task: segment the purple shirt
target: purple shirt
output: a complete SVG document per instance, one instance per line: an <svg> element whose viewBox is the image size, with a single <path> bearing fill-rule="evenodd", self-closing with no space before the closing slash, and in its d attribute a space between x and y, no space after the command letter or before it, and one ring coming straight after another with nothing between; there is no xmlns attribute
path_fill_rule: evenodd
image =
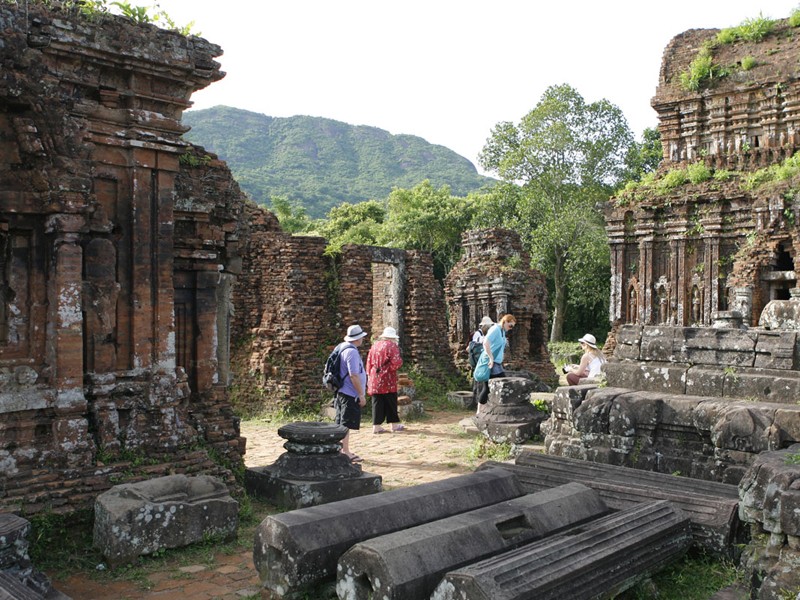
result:
<svg viewBox="0 0 800 600"><path fill-rule="evenodd" d="M358 394L349 376L351 374L355 374L359 375L363 392L366 392L366 383L367 377L361 356L357 348L348 342L345 342L345 347L342 351L340 373L344 381L343 385L338 391L343 394L358 398Z"/></svg>

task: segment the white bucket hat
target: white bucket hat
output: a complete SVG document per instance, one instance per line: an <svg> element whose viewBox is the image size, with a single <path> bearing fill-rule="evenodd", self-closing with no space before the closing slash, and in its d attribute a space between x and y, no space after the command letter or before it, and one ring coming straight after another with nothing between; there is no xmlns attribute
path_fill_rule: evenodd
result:
<svg viewBox="0 0 800 600"><path fill-rule="evenodd" d="M347 330L347 334L344 338L345 341L350 342L358 340L366 336L368 334L363 331L359 324L351 325Z"/></svg>
<svg viewBox="0 0 800 600"><path fill-rule="evenodd" d="M581 338L577 341L585 343L591 347L596 349L597 347L596 343L596 339L594 335L587 333Z"/></svg>
<svg viewBox="0 0 800 600"><path fill-rule="evenodd" d="M491 318L487 316L484 316L481 320L479 326L481 327L486 325L490 326L494 324Z"/></svg>
<svg viewBox="0 0 800 600"><path fill-rule="evenodd" d="M380 337L384 338L399 339L399 337L394 327L387 326L383 331Z"/></svg>

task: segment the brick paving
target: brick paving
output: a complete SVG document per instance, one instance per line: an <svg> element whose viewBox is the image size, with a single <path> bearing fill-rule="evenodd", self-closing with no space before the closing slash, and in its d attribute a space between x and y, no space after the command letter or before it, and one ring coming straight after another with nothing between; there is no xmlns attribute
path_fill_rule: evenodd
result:
<svg viewBox="0 0 800 600"><path fill-rule="evenodd" d="M382 475L384 489L415 485L471 472L477 464L467 456L475 433L459 423L473 413L428 411L426 420L406 423L406 430L398 433L372 434L369 422L359 431L351 433L351 450L363 457L363 471ZM210 564L170 565L159 571L151 571L138 581L99 581L87 573L78 573L63 579L54 578L55 587L75 600L243 600L261 598L259 579L252 562L252 550L248 548L233 554L216 553ZM272 464L282 452L284 440L277 435L275 426L247 422L242 424L242 433L247 439L246 465L250 467Z"/></svg>

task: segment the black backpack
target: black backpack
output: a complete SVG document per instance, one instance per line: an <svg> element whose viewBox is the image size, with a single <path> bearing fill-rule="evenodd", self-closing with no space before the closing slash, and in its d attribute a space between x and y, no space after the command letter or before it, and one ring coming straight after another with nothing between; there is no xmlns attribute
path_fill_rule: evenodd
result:
<svg viewBox="0 0 800 600"><path fill-rule="evenodd" d="M322 380L323 386L330 391L336 392L343 386L344 382L340 374L341 370L341 352L346 348L350 347L351 344L339 343L330 354L326 361L323 373Z"/></svg>
<svg viewBox="0 0 800 600"><path fill-rule="evenodd" d="M473 368L477 365L478 361L483 350L483 344L472 341L470 340L468 350L468 359L469 365Z"/></svg>

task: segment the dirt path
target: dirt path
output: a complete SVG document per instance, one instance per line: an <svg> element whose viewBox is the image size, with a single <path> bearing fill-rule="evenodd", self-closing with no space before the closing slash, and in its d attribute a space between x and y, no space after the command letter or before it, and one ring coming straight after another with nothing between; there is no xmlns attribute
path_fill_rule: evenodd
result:
<svg viewBox="0 0 800 600"><path fill-rule="evenodd" d="M370 422L365 422L360 430L350 432L350 449L363 458L362 470L382 476L384 489L390 489L438 480L472 471L477 463L468 457L468 451L472 444L475 433L468 432L458 423L472 414L471 412L427 411L425 419L404 424L406 430L395 433L373 434ZM263 466L273 462L285 451L283 447L285 440L279 437L275 429L266 430L257 424L242 423L242 433L247 439L247 453L244 459L248 467Z"/></svg>
<svg viewBox="0 0 800 600"><path fill-rule="evenodd" d="M243 600L260 598L260 583L252 561L252 537L231 551L219 552L210 551L202 557L177 555L161 563L154 561L137 573L110 577L109 573L100 571L81 572L59 580L50 573L56 588L75 600ZM425 419L405 424L406 430L398 433L372 434L369 422L359 431L351 433L351 449L363 458L362 470L382 476L384 490L438 480L470 472L484 459L469 456L476 434L465 430L458 422L472 414L468 412L427 411ZM248 422L242 424L242 435L247 438L246 466L253 467L271 464L285 451L275 426Z"/></svg>

